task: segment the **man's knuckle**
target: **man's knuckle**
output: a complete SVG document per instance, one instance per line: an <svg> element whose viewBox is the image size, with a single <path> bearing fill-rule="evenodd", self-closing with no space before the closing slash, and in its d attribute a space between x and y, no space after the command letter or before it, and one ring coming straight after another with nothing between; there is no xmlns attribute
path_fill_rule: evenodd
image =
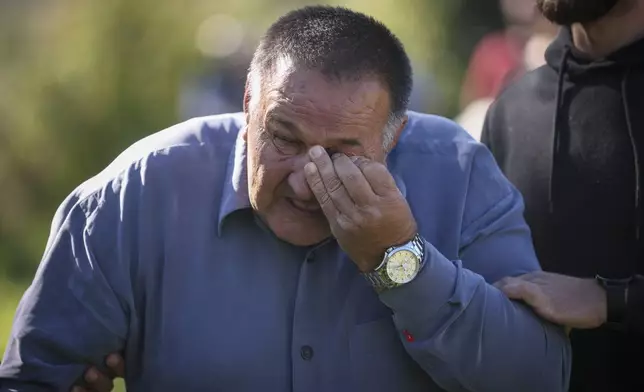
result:
<svg viewBox="0 0 644 392"><path fill-rule="evenodd" d="M339 179L334 177L334 178L329 179L327 186L328 192L331 194L337 194L342 188L342 184L340 180Z"/></svg>
<svg viewBox="0 0 644 392"><path fill-rule="evenodd" d="M544 295L540 287L537 285L531 283L527 283L522 285L521 286L526 295L533 299L535 301L540 301L544 299Z"/></svg>
<svg viewBox="0 0 644 392"><path fill-rule="evenodd" d="M331 198L329 194L325 192L323 193L322 193L318 196L319 198L319 203L323 206L325 206L331 203Z"/></svg>
<svg viewBox="0 0 644 392"><path fill-rule="evenodd" d="M355 222L355 225L361 228L365 228L368 226L368 222L367 218L363 215L359 213L355 213L353 217L353 221Z"/></svg>
<svg viewBox="0 0 644 392"><path fill-rule="evenodd" d="M311 181L311 187L313 191L317 191L324 190L324 186L321 179L319 177L312 180Z"/></svg>
<svg viewBox="0 0 644 392"><path fill-rule="evenodd" d="M366 161L361 162L360 166L362 171L365 172L370 172L372 169L372 163L368 161L364 160Z"/></svg>
<svg viewBox="0 0 644 392"><path fill-rule="evenodd" d="M498 288L502 288L507 285L508 281L508 277L504 277L494 283L494 286Z"/></svg>
<svg viewBox="0 0 644 392"><path fill-rule="evenodd" d="M365 170L363 169L366 168L369 163L370 162L366 159L362 157L361 157L356 160L355 165L361 169L361 170Z"/></svg>
<svg viewBox="0 0 644 392"><path fill-rule="evenodd" d="M344 180L349 183L354 183L357 179L356 175L352 173L348 173L344 175Z"/></svg>
<svg viewBox="0 0 644 392"><path fill-rule="evenodd" d="M544 277L544 274L540 271L534 271L526 274L522 276L522 280L523 279L530 282L534 282L540 280Z"/></svg>
<svg viewBox="0 0 644 392"><path fill-rule="evenodd" d="M380 171L382 165L380 163L373 161L366 161L363 166L364 170L365 170L371 173L371 172Z"/></svg>
<svg viewBox="0 0 644 392"><path fill-rule="evenodd" d="M343 214L338 217L337 221L338 225L343 231L347 232L351 232L355 231L356 228L355 223L352 219L347 216Z"/></svg>
<svg viewBox="0 0 644 392"><path fill-rule="evenodd" d="M366 213L364 217L365 220L376 221L378 221L382 219L382 212L380 208L377 208L373 206L368 206L365 210Z"/></svg>

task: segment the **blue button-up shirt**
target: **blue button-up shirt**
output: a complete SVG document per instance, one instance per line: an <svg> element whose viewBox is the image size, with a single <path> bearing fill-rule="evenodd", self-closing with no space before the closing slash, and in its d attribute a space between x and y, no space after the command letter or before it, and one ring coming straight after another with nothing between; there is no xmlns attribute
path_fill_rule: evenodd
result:
<svg viewBox="0 0 644 392"><path fill-rule="evenodd" d="M244 139L237 137L244 120L241 114L194 119L148 137L129 148L106 169L77 188L58 209L41 266L20 304L0 372L0 391L70 390L91 363L103 368L105 355L122 350L126 360L126 382L129 391L321 391L469 391L554 392L567 390L571 350L564 331L540 319L526 307L507 299L490 284L505 276L524 274L539 269L523 214L522 198L498 170L488 150L448 120L409 112L409 122L395 150L388 157L389 168L410 205L426 243L425 267L413 282L378 295L332 239L309 249L281 242L255 218L248 200Z"/></svg>

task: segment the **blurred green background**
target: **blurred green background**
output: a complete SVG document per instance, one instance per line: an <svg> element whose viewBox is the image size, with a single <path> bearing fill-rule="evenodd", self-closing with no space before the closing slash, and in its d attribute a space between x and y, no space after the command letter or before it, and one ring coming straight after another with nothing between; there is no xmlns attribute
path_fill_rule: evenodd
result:
<svg viewBox="0 0 644 392"><path fill-rule="evenodd" d="M292 0L238 0L229 2L198 0L39 0L0 0L0 350L4 351L14 311L21 294L29 283L41 258L54 211L67 194L82 181L98 172L126 147L138 139L169 126L201 110L192 103L201 79L193 77L232 68L241 74L260 34L280 15L307 2ZM415 72L426 81L416 88L420 96L414 108L452 117L459 111L459 89L469 56L478 40L486 33L501 28L503 22L497 0L354 0L329 4L345 5L380 19L402 40L413 60Z"/></svg>

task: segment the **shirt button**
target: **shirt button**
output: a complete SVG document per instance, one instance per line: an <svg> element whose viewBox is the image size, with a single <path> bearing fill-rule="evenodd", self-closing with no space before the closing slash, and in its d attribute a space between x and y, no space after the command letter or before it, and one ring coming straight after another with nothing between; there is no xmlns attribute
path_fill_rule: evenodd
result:
<svg viewBox="0 0 644 392"><path fill-rule="evenodd" d="M314 353L312 347L307 345L305 345L301 347L300 353L302 358L307 361L312 359Z"/></svg>
<svg viewBox="0 0 644 392"><path fill-rule="evenodd" d="M306 261L309 262L309 263L314 261L315 259L315 254L314 252L310 252L306 257Z"/></svg>

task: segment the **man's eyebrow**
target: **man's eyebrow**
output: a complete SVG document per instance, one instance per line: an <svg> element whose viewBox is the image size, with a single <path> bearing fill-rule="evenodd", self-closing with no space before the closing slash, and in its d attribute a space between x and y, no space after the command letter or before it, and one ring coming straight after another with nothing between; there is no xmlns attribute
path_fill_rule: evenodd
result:
<svg viewBox="0 0 644 392"><path fill-rule="evenodd" d="M300 129L293 123L274 114L268 114L266 121L267 124L274 124L287 130L296 135L300 135L301 133Z"/></svg>
<svg viewBox="0 0 644 392"><path fill-rule="evenodd" d="M280 117L274 114L269 114L266 120L267 124L274 124L287 130L291 132L295 136L302 136L302 133L300 129L297 125L290 121ZM353 138L339 138L335 140L340 144L351 146L362 146L361 142L357 139Z"/></svg>

